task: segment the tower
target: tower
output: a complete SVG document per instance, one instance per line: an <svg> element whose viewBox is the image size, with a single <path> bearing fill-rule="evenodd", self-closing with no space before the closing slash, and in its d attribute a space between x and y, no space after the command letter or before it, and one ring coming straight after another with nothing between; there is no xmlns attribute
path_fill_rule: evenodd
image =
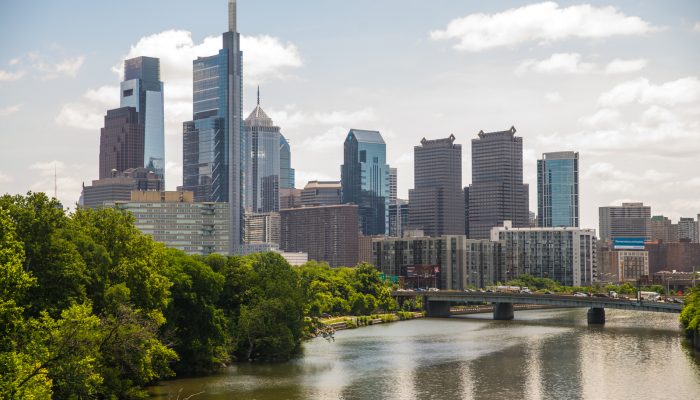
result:
<svg viewBox="0 0 700 400"><path fill-rule="evenodd" d="M537 225L541 227L579 227L579 177L578 164L579 156L577 152L566 151L560 152L544 153L542 157L537 163L538 206Z"/></svg>

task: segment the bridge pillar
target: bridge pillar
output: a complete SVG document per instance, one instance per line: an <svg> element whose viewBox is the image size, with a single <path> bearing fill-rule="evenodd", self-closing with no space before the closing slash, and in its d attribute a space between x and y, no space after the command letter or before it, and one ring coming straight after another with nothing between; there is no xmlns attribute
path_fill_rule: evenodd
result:
<svg viewBox="0 0 700 400"><path fill-rule="evenodd" d="M590 308L588 311L587 316L588 324L605 324L605 309L603 308L599 308L595 307L597 308Z"/></svg>
<svg viewBox="0 0 700 400"><path fill-rule="evenodd" d="M424 298L425 306L427 317L450 317L450 309L451 303L447 301L435 301L429 300Z"/></svg>
<svg viewBox="0 0 700 400"><path fill-rule="evenodd" d="M512 320L514 317L514 312L513 303L493 303L493 320Z"/></svg>

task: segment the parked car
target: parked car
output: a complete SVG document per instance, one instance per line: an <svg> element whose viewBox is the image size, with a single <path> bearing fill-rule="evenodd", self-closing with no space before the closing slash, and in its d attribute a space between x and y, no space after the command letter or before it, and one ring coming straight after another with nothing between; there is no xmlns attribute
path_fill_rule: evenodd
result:
<svg viewBox="0 0 700 400"><path fill-rule="evenodd" d="M438 288L432 287L427 290L430 292L438 292L439 290Z"/></svg>
<svg viewBox="0 0 700 400"><path fill-rule="evenodd" d="M572 295L575 297L588 297L588 295L584 293L578 292L577 292Z"/></svg>

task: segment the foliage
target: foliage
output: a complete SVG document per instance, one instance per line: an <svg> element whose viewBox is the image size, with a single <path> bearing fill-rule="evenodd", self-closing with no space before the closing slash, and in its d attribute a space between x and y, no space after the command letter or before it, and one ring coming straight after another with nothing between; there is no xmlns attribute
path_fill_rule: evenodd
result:
<svg viewBox="0 0 700 400"><path fill-rule="evenodd" d="M685 298L685 305L680 316L680 322L684 329L689 333L696 331L700 332L700 287L694 287Z"/></svg>

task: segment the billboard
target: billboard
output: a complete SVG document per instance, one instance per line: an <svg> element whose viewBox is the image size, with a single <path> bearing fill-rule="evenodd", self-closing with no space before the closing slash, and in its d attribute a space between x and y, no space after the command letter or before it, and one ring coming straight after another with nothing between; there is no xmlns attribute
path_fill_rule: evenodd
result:
<svg viewBox="0 0 700 400"><path fill-rule="evenodd" d="M644 246L645 238L641 237L617 237L613 239L613 248L616 250L644 250L645 248Z"/></svg>

